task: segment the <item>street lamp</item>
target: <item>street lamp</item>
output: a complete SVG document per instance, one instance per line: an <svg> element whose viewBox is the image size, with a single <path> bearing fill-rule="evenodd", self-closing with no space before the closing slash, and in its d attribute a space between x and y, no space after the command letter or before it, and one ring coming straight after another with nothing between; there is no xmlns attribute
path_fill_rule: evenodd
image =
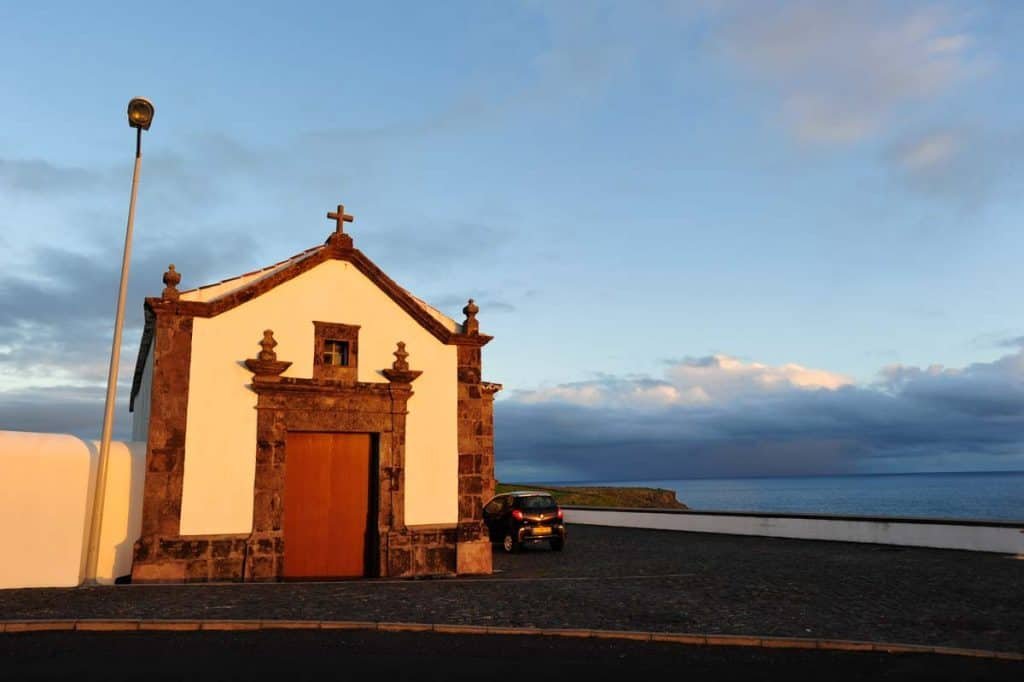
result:
<svg viewBox="0 0 1024 682"><path fill-rule="evenodd" d="M92 514L90 528L85 583L96 584L100 535L105 495L107 469L112 432L124 313L130 261L133 226L141 161L141 148L142 130L149 130L155 111L154 106L148 99L139 97L129 101L127 112L129 125L136 129L136 149L119 289L109 370Z"/></svg>

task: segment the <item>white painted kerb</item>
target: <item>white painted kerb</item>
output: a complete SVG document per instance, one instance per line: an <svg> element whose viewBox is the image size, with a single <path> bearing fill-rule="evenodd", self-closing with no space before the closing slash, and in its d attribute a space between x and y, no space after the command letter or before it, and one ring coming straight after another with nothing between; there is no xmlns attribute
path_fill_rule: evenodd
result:
<svg viewBox="0 0 1024 682"><path fill-rule="evenodd" d="M916 520L893 518L870 519L862 517L820 517L707 512L615 510L564 507L567 523L681 531L882 544L993 552L1024 555L1024 527L993 523L989 525L980 522L958 523L953 520Z"/></svg>

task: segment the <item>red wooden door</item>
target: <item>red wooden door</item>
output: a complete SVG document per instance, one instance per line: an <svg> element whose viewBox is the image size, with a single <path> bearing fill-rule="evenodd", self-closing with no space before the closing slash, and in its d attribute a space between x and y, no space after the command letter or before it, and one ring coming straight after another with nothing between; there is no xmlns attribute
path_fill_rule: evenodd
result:
<svg viewBox="0 0 1024 682"><path fill-rule="evenodd" d="M369 542L370 498L372 446L370 434L328 433L288 433L286 447L286 469L284 505L285 578L327 578L362 576L366 574L366 561Z"/></svg>

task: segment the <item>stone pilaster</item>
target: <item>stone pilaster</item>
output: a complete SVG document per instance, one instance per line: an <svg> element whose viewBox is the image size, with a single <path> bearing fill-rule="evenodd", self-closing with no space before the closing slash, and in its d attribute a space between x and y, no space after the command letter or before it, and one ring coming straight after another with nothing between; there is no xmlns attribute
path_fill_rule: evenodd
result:
<svg viewBox="0 0 1024 682"><path fill-rule="evenodd" d="M250 581L275 581L283 574L284 566L283 504L286 466L286 449L285 445L287 434L284 409L268 400L261 394L257 405L256 467L254 481L253 506L253 529L248 538L248 554L244 579Z"/></svg>
<svg viewBox="0 0 1024 682"><path fill-rule="evenodd" d="M141 535L135 544L132 577L133 582L155 582L182 581L188 578L186 565L168 555L163 541L179 536L185 453L185 441L193 317L177 314L174 300L147 299L147 305L155 316L152 390L149 433L147 444Z"/></svg>
<svg viewBox="0 0 1024 682"><path fill-rule="evenodd" d="M502 389L502 384L490 382L483 382L481 386L482 394L482 431L481 436L482 454L480 470L480 476L482 480L483 498L485 502L491 499L495 493L496 481L494 471L494 395Z"/></svg>
<svg viewBox="0 0 1024 682"><path fill-rule="evenodd" d="M485 473L487 460L493 460L493 445L488 449L489 437L484 434L489 429L485 425L485 398L481 378L481 346L475 343L462 345L457 347L458 409L458 515L457 572L461 574L486 574L492 571L491 546L482 520L482 509L488 488L493 489L493 482L488 486Z"/></svg>

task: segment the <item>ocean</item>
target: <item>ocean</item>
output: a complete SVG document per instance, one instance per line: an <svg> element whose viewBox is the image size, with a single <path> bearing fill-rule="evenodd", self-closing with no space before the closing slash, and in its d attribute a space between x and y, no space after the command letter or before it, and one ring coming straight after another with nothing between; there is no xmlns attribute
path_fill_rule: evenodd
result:
<svg viewBox="0 0 1024 682"><path fill-rule="evenodd" d="M958 472L950 473L877 474L826 476L766 477L603 482L572 485L645 486L675 490L680 501L695 510L818 513L842 515L871 515L1024 521L1024 472Z"/></svg>

